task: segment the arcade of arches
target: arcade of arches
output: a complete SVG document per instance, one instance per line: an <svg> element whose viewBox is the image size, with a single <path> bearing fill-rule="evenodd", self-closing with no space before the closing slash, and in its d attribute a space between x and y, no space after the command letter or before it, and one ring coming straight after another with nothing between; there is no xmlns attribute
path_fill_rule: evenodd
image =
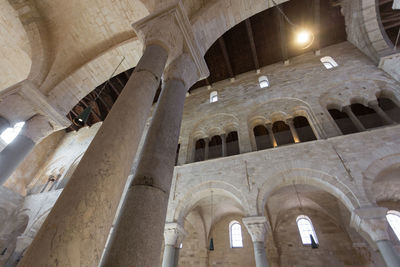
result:
<svg viewBox="0 0 400 267"><path fill-rule="evenodd" d="M1 0L0 5L0 70L0 266L144 266L180 267L255 266L400 266L400 55L396 41L400 21L398 0L349 0L331 1L309 0L219 0L211 1L181 0L22 1ZM293 41L294 28L304 27L313 33L310 46L300 48Z"/></svg>

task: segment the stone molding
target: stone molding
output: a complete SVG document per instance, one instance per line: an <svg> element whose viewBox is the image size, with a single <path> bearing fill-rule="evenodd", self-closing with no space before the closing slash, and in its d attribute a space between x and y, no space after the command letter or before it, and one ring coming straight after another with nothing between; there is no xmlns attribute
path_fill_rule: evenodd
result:
<svg viewBox="0 0 400 267"><path fill-rule="evenodd" d="M390 240L387 230L388 224L386 216L388 209L381 207L369 207L365 208L360 208L353 210L351 217L350 224L355 230L371 241L375 243L379 241L386 240Z"/></svg>
<svg viewBox="0 0 400 267"><path fill-rule="evenodd" d="M37 144L38 143L44 138L54 131L54 127L53 127L45 116L40 115L36 115L31 118L27 120L20 134L30 139L35 143Z"/></svg>
<svg viewBox="0 0 400 267"><path fill-rule="evenodd" d="M177 223L166 223L164 231L164 237L165 245L171 245L169 246L179 247L187 233L181 225Z"/></svg>
<svg viewBox="0 0 400 267"><path fill-rule="evenodd" d="M242 219L243 224L244 224L248 231L251 237L253 242L264 242L265 239L265 235L267 231L267 221L266 217L262 216L257 216L259 217L247 217Z"/></svg>
<svg viewBox="0 0 400 267"><path fill-rule="evenodd" d="M71 122L60 112L50 104L46 96L43 95L39 90L31 81L25 80L21 86L19 92L22 96L30 101L34 107L41 111L41 113L46 115L49 119L49 120L53 122L55 130L63 129L70 126Z"/></svg>
<svg viewBox="0 0 400 267"><path fill-rule="evenodd" d="M172 62L184 52L187 52L192 58L197 69L199 80L208 77L209 73L206 63L199 49L192 30L192 27L184 9L183 5L180 0L178 3L175 3L167 8L155 14L149 16L137 22L132 25L139 38L144 43L145 47L152 44L160 45L168 50L169 58L167 64Z"/></svg>

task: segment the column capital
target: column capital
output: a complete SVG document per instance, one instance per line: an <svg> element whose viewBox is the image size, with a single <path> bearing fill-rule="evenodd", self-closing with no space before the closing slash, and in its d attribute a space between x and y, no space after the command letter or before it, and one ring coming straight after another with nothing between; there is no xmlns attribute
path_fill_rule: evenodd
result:
<svg viewBox="0 0 400 267"><path fill-rule="evenodd" d="M381 207L367 207L365 208L360 208L353 210L350 222L350 226L354 228L358 232L364 236L369 242L374 243L384 240L390 240L387 230L388 224L386 216L388 209Z"/></svg>
<svg viewBox="0 0 400 267"><path fill-rule="evenodd" d="M39 143L42 139L46 137L54 131L54 127L52 125L46 117L42 115L36 115L26 121L24 126L22 129L20 134L30 139L35 143Z"/></svg>
<svg viewBox="0 0 400 267"><path fill-rule="evenodd" d="M177 223L167 223L165 224L164 233L164 237L165 245L170 245L175 247L179 247L179 246L183 240L187 233L181 225Z"/></svg>
<svg viewBox="0 0 400 267"><path fill-rule="evenodd" d="M174 79L182 81L187 89L188 89L195 83L199 80L199 73L196 65L191 55L184 53L179 56L172 62L168 66L165 71L163 78L166 81L170 79Z"/></svg>
<svg viewBox="0 0 400 267"><path fill-rule="evenodd" d="M183 53L187 53L192 57L200 79L208 77L209 73L206 63L198 47L197 42L194 36L191 25L181 1L180 1L159 12L149 16L137 22L132 25L135 31L144 44L145 47L153 44L160 45L168 51L168 60L167 65L173 61Z"/></svg>
<svg viewBox="0 0 400 267"><path fill-rule="evenodd" d="M266 217L262 216L258 216L256 217L247 217L242 219L243 224L244 224L248 231L251 237L253 242L264 242L265 238L265 234L267 231L267 221Z"/></svg>

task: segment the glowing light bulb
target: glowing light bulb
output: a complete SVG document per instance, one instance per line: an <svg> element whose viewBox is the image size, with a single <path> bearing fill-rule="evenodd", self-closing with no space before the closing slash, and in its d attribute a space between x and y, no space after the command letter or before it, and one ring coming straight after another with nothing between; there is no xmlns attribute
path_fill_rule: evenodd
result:
<svg viewBox="0 0 400 267"><path fill-rule="evenodd" d="M297 35L296 42L301 45L308 44L306 43L310 42L311 38L311 33L309 31L305 30L301 30Z"/></svg>

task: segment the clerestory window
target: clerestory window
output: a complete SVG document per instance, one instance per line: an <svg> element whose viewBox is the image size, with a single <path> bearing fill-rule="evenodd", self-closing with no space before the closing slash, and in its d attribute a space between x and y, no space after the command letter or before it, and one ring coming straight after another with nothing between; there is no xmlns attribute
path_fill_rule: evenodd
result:
<svg viewBox="0 0 400 267"><path fill-rule="evenodd" d="M400 240L400 212L393 210L389 210L386 216L389 223L389 224L393 230L399 240Z"/></svg>
<svg viewBox="0 0 400 267"><path fill-rule="evenodd" d="M304 215L299 215L296 220L300 235L303 245L308 245L312 244L310 235L312 235L315 242L316 243L318 244L318 240L311 221L310 218Z"/></svg>
<svg viewBox="0 0 400 267"><path fill-rule="evenodd" d="M331 57L329 56L325 56L327 57L323 57L319 60L322 62L326 69L330 69L338 67L338 65L335 60Z"/></svg>
<svg viewBox="0 0 400 267"><path fill-rule="evenodd" d="M230 241L231 247L232 248L239 248L243 247L242 232L241 226L239 222L235 221L232 221L229 226Z"/></svg>

